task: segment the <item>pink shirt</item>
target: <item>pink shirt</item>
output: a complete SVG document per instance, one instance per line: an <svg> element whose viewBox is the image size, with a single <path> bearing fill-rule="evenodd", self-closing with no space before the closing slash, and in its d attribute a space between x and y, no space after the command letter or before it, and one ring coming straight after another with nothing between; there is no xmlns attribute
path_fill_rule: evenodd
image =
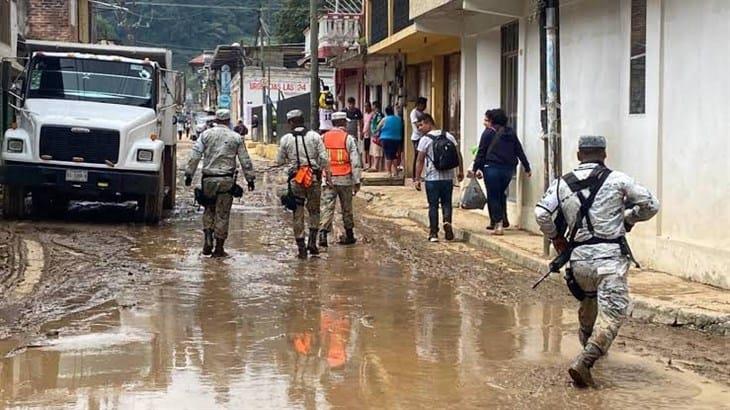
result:
<svg viewBox="0 0 730 410"><path fill-rule="evenodd" d="M364 113L363 116L363 128L362 130L363 134L363 138L370 138L371 134L370 124L374 115L374 111L369 112L371 113Z"/></svg>

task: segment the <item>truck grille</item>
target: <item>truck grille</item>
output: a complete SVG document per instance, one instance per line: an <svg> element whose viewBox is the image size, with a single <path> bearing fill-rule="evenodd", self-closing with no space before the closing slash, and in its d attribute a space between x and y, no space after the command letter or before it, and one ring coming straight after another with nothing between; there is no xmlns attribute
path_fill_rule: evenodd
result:
<svg viewBox="0 0 730 410"><path fill-rule="evenodd" d="M115 130L64 127L66 126L42 126L41 131L39 152L41 157L50 156L52 160L59 161L74 162L74 158L83 158L79 162L99 164L104 164L107 160L114 163L118 162L120 139L119 132Z"/></svg>

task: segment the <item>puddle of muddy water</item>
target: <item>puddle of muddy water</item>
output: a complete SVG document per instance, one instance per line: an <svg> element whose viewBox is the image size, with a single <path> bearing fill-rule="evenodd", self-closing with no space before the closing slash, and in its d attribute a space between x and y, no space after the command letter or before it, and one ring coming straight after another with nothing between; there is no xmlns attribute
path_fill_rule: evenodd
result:
<svg viewBox="0 0 730 410"><path fill-rule="evenodd" d="M728 389L649 358L611 352L593 372L601 384L600 389L578 390L569 385L565 367L578 351L574 313L552 303L489 303L466 295L448 281L427 278L411 267L416 263L394 253L385 257L390 248L379 246L333 247L320 258L306 262L293 261L288 225L276 219L282 212L276 209L264 211L241 206L233 216L229 246L230 258L222 260L203 258L198 253L201 238L197 221L186 220L156 230L140 229L135 250L138 257L171 277L146 293L127 296L138 300L112 314L94 314L94 331L74 334L80 328L69 322L56 324L61 334L0 361L0 401L7 408L139 408L143 409L284 408L621 408L723 408L730 400Z"/></svg>

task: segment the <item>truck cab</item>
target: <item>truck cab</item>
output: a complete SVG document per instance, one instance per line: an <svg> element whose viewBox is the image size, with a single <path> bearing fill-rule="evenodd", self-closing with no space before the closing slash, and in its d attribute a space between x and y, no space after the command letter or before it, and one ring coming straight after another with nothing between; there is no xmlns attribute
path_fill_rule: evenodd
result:
<svg viewBox="0 0 730 410"><path fill-rule="evenodd" d="M21 218L26 214L25 203L29 196L34 210L65 209L70 200L95 200L111 202L136 201L139 218L153 224L159 221L165 208L173 208L175 199L176 152L172 117L182 100L182 82L179 74L169 70L171 55L169 50L67 43L31 42L32 51L25 70L20 103L16 108L16 124L5 132L1 148L0 183L4 185L3 214L5 218Z"/></svg>

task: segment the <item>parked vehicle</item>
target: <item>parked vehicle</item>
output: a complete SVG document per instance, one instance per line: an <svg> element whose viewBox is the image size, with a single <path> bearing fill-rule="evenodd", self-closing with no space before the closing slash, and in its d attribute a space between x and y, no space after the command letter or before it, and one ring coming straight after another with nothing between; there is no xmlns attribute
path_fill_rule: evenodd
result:
<svg viewBox="0 0 730 410"><path fill-rule="evenodd" d="M171 70L171 51L163 49L37 41L27 41L30 55L21 83L15 88L22 90L16 112L17 124L5 132L1 153L0 184L4 184L3 214L5 218L22 218L26 215L25 202L29 195L35 210L65 208L70 200L78 199L117 202L135 200L140 218L153 225L161 219L163 210L174 208L176 177L176 137L172 118L183 100L184 82L180 74Z"/></svg>

